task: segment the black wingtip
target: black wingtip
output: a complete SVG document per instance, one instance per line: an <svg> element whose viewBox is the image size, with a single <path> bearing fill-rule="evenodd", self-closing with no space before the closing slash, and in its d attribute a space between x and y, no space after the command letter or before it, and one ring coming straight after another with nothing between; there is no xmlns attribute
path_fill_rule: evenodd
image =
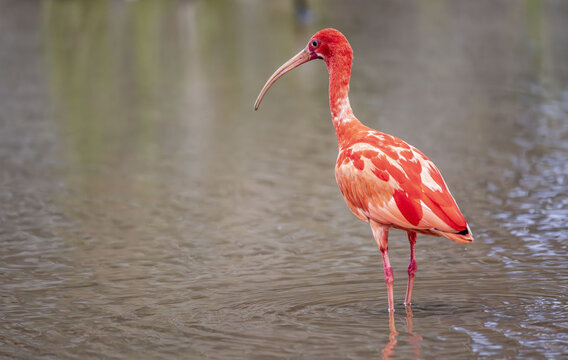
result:
<svg viewBox="0 0 568 360"><path fill-rule="evenodd" d="M463 235L467 235L469 234L469 230L467 227L466 229L459 232L456 234Z"/></svg>

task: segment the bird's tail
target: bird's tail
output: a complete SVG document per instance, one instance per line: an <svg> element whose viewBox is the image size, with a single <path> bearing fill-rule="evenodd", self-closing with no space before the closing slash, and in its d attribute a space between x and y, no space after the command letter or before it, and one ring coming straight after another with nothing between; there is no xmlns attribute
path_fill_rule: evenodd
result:
<svg viewBox="0 0 568 360"><path fill-rule="evenodd" d="M467 243L472 242L474 239L470 229L468 225L466 225L466 229L457 233L444 232L440 231L439 234L455 242L464 244Z"/></svg>

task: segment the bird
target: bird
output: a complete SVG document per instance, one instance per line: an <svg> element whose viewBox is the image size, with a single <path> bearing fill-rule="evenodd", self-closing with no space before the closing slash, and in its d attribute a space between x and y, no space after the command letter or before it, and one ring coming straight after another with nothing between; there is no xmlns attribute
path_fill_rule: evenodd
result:
<svg viewBox="0 0 568 360"><path fill-rule="evenodd" d="M338 29L326 28L315 33L303 49L274 72L261 90L254 105L256 111L270 87L282 76L293 69L309 61L320 59L326 64L329 75L329 106L338 144L338 155L335 167L335 177L341 193L348 207L357 218L370 224L373 236L381 253L388 300L388 312L394 312L393 282L394 277L388 253L388 233L391 228L407 231L410 248L410 262L407 270L408 278L404 305L410 307L417 265L415 253L417 234L441 236L462 244L474 241L470 228L435 164L421 151L397 137L376 130L366 126L355 117L348 96L353 58L353 51L345 36Z"/></svg>

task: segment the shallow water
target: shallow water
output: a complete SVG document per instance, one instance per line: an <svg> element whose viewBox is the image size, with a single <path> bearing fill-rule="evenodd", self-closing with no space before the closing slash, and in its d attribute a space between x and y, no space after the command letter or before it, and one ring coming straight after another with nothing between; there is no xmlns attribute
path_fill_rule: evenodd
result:
<svg viewBox="0 0 568 360"><path fill-rule="evenodd" d="M568 353L568 236L565 232L568 212L568 5L561 1L491 2L312 2L309 15L298 16L291 3L254 1L72 2L33 2L1 1L0 12L0 357L11 358L254 358L530 358L557 359ZM391 230L390 252L395 274L396 313L389 319L380 256L367 225L350 214L336 187L333 170L337 148L327 104L327 75L323 63L312 62L281 79L269 92L258 112L251 111L256 95L272 71L302 48L313 32L325 26L334 26L346 33L356 53L350 99L356 114L366 124L405 139L430 156L440 168L477 238L467 247L445 239L419 236L417 246L418 270L411 311L402 306L409 252L405 233Z"/></svg>

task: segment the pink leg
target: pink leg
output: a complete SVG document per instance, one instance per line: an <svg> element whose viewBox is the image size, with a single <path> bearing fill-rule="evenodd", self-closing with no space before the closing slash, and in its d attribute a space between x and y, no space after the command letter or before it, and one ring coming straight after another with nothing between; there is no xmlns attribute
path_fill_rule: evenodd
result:
<svg viewBox="0 0 568 360"><path fill-rule="evenodd" d="M410 263L408 267L408 279L406 295L405 300L405 305L410 305L411 301L413 286L415 275L417 268L417 264L415 258L415 246L417 235L415 232L408 231L408 237L410 245Z"/></svg>
<svg viewBox="0 0 568 360"><path fill-rule="evenodd" d="M380 224L370 220L370 223L373 234L379 248L382 254L383 265L384 271L385 281L387 286L388 304L388 308L390 312L394 312L393 285L394 278L392 269L388 255L388 233L389 227Z"/></svg>

